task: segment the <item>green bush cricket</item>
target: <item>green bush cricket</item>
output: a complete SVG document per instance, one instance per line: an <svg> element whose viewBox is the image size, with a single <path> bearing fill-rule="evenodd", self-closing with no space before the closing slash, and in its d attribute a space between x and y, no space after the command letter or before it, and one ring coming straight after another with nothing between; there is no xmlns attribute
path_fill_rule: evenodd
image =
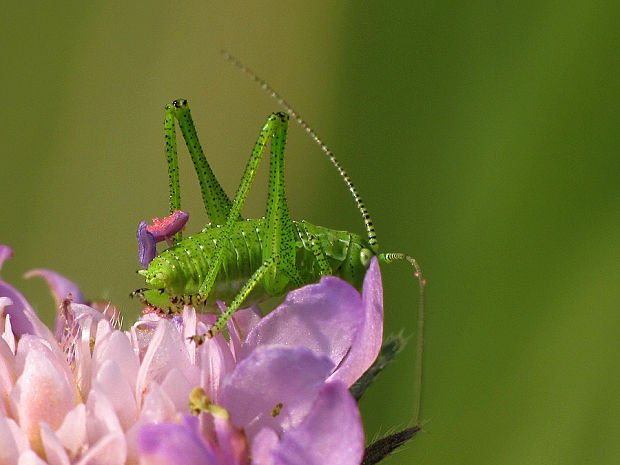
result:
<svg viewBox="0 0 620 465"><path fill-rule="evenodd" d="M324 275L335 275L347 281L360 290L365 272L373 256L377 256L380 265L406 259L412 266L419 283L420 301L418 315L416 366L416 392L420 392L422 361L425 281L416 259L402 253L379 253L377 239L370 215L350 178L328 148L311 128L287 102L265 82L232 56L224 53L225 57L257 82L286 110L271 114L261 129L233 201L229 199L214 174L201 147L187 101L179 98L166 106L164 124L170 188L170 214L181 209L175 120L180 129L195 167L206 211L210 221L201 232L185 239L177 231L170 247L157 255L139 271L151 288L134 291L145 303L164 313L178 313L188 304L204 312L220 315L206 336L212 337L223 329L235 311L274 296L281 296L292 290L317 281ZM367 237L344 231L339 231L290 218L286 197L284 177L284 156L289 117L293 118L318 144L344 180L364 220ZM266 217L255 219L243 219L240 214L258 166L267 146L270 140L270 164ZM227 304L226 312L220 314L215 300L221 300Z"/></svg>

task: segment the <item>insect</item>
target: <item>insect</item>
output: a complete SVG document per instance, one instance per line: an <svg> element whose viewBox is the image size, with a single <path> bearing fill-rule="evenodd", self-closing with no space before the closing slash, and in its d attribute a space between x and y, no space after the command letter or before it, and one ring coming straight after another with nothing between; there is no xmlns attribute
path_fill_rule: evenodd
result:
<svg viewBox="0 0 620 465"><path fill-rule="evenodd" d="M187 101L179 98L166 106L164 125L170 189L170 222L181 207L175 120L177 122L193 162L200 185L205 208L210 221L201 232L185 239L175 229L173 238L167 233L171 246L144 264L145 269L138 271L152 289L142 289L132 293L142 298L144 303L166 313L180 312L184 305L192 305L205 312L219 314L215 300L225 301L228 310L221 314L206 336L211 337L222 330L234 312L242 306L246 307L272 296L280 296L303 285L316 282L324 275L339 276L361 290L364 275L374 255L381 265L404 259L414 267L420 290L420 308L418 314L418 345L422 342L424 279L417 261L405 253L379 253L377 237L370 215L351 179L328 148L311 128L278 93L235 58L224 52L225 57L262 86L285 110L270 115L261 129L233 201L227 196L214 174L202 150ZM316 142L338 171L352 195L365 223L366 238L351 232L335 230L290 218L286 197L284 173L285 148L289 117L293 118ZM240 214L257 169L270 140L270 164L266 217L255 219L243 219Z"/></svg>
<svg viewBox="0 0 620 465"><path fill-rule="evenodd" d="M420 411L422 370L425 279L417 262L412 256L398 252L380 253L376 233L369 213L352 181L330 150L300 115L271 87L234 57L223 51L225 58L246 73L275 99L285 111L270 114L260 131L234 199L229 198L216 178L201 147L187 101L179 98L165 107L164 129L168 167L171 217L155 224L156 231L147 233L146 223L142 222L137 232L141 246L140 234L152 241L140 254L145 269L137 271L151 288L138 290L131 294L141 298L144 303L163 313L179 313L185 305L191 305L206 313L219 314L217 320L204 337L212 337L223 329L235 311L273 296L281 296L292 290L317 281L324 275L337 275L361 290L364 275L374 255L381 265L404 259L411 264L419 284L419 301L414 379L417 396L416 421ZM286 197L284 173L285 149L289 118L293 118L310 136L333 164L348 188L364 221L366 238L351 232L335 230L290 218ZM200 185L204 206L211 222L198 233L183 240L180 230L187 219L187 214L181 212L180 189L175 121L177 122L193 162ZM243 219L240 213L257 169L270 140L270 163L267 207L265 218ZM154 234L166 239L171 246L156 256ZM224 301L227 305L226 312L220 313L215 300Z"/></svg>

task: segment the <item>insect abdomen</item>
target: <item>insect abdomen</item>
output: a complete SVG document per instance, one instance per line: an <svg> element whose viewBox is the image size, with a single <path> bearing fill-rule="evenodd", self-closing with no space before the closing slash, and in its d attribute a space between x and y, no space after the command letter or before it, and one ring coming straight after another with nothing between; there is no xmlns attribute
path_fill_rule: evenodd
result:
<svg viewBox="0 0 620 465"><path fill-rule="evenodd" d="M195 295L199 293L200 287L208 272L215 251L216 243L220 238L222 230L221 226L208 226L201 232L183 240L154 258L148 269L147 283L156 288L162 288L172 296ZM254 271L262 262L262 248L260 236L262 224L259 220L240 222L234 233L220 245L224 248L222 264L206 305L213 308L216 298L228 303L235 297ZM268 297L265 293L263 286L259 283L249 297L253 303Z"/></svg>

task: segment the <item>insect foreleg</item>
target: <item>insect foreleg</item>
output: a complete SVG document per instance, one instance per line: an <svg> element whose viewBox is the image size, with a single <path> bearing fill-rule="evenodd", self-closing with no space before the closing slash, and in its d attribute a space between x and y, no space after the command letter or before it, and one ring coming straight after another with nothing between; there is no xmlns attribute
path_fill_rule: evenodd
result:
<svg viewBox="0 0 620 465"><path fill-rule="evenodd" d="M220 315L214 325L209 330L207 334L209 338L220 332L237 309L239 309L241 305L256 285L269 269L275 266L279 257L273 256L267 260L255 271L251 277L228 307L226 311Z"/></svg>

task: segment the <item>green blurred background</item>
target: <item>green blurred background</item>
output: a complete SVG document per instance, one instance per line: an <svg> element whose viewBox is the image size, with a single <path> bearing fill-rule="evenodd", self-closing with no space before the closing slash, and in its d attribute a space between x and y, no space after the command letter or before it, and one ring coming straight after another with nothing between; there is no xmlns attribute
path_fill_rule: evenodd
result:
<svg viewBox="0 0 620 465"><path fill-rule="evenodd" d="M16 258L5 265L2 276L20 288L49 322L55 306L41 280L21 280L22 273L34 267L52 268L79 282L87 296L110 298L129 315L139 310L127 293L143 284L137 275L135 228L140 220L167 212L167 178L163 147L163 105L176 97L188 97L209 159L225 188L233 193L262 122L278 105L220 56L222 47L237 55L287 97L327 142L350 173L372 213L383 251L406 251L419 259L428 278L426 372L423 416L429 420L423 433L385 464L620 464L619 296L620 168L617 154L620 143L619 31L620 3L608 1L545 2L395 2L381 7L378 2L185 2L181 5L163 1L125 4L14 3L3 6L2 145L0 169L0 242L13 246ZM292 217L363 233L363 226L349 194L328 161L298 126L290 127L286 176ZM413 343L369 391L362 404L368 438L374 438L411 422ZM384 270L386 331L414 333L417 299L410 267L396 263ZM205 222L197 182L185 157L182 172L185 209L193 213L187 231L197 232ZM266 182L264 169L244 212L249 217L264 213Z"/></svg>

